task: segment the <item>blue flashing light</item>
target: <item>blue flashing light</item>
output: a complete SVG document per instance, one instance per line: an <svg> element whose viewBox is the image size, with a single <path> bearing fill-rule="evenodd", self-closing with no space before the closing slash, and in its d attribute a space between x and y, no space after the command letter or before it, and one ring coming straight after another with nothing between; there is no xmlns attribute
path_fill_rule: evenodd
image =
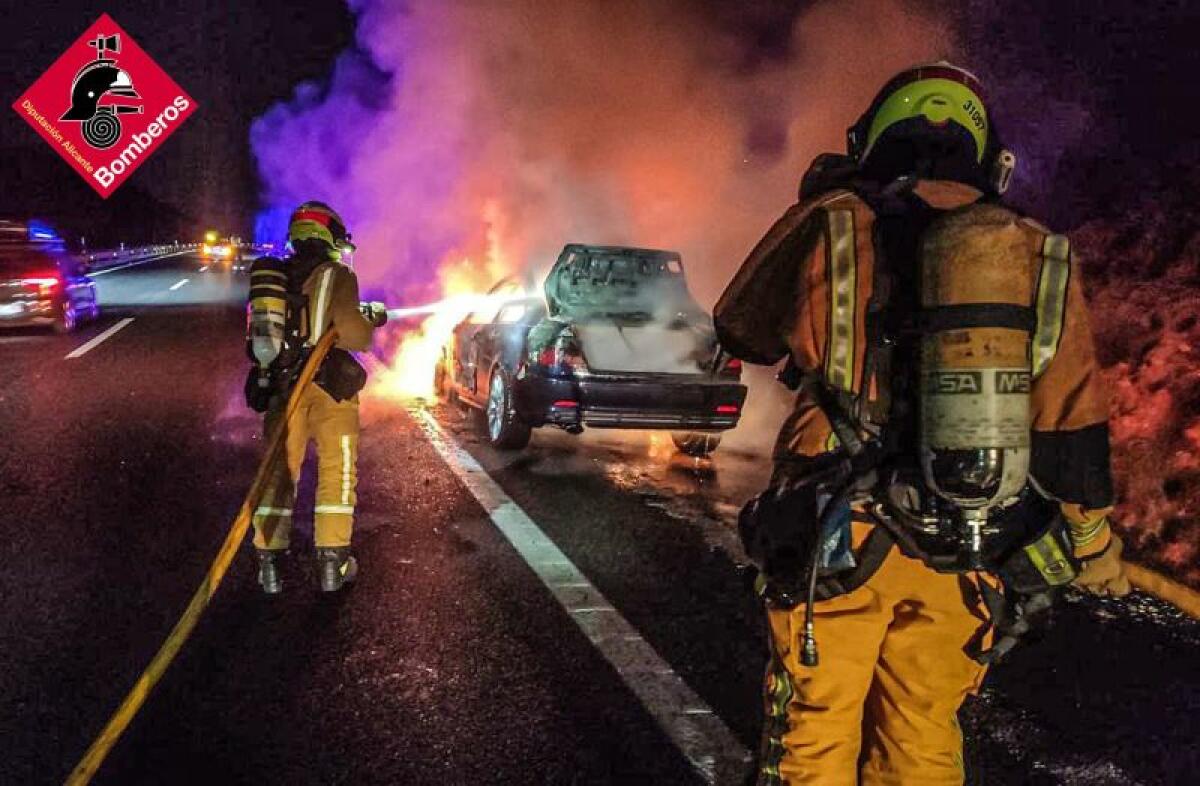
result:
<svg viewBox="0 0 1200 786"><path fill-rule="evenodd" d="M61 239L55 230L49 225L37 220L32 220L28 222L28 234L30 241L39 242L50 242L61 241Z"/></svg>
<svg viewBox="0 0 1200 786"><path fill-rule="evenodd" d="M286 242L289 219L293 208L286 206L275 205L260 210L256 217L255 224L255 242L260 245L271 243L277 248L283 248Z"/></svg>

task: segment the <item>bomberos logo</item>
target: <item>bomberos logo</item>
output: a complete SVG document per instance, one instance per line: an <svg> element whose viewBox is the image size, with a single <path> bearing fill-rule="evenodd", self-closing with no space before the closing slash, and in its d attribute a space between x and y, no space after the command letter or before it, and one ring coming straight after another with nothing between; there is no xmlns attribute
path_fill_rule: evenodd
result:
<svg viewBox="0 0 1200 786"><path fill-rule="evenodd" d="M102 196L107 197L196 110L196 103L107 15L103 15L15 102L14 107Z"/></svg>

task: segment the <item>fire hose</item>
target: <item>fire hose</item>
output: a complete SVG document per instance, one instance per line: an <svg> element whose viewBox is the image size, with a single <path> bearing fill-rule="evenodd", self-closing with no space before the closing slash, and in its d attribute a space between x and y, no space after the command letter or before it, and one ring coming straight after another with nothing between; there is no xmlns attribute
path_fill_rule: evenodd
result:
<svg viewBox="0 0 1200 786"><path fill-rule="evenodd" d="M263 493L271 470L277 462L283 460L284 434L299 405L300 396L312 382L317 370L337 337L333 330L324 335L311 352L288 398L284 416L266 438L266 451L243 503L209 569L177 623L116 711L65 781L66 786L82 786L90 781L189 637L220 585L250 526L252 515Z"/></svg>
<svg viewBox="0 0 1200 786"><path fill-rule="evenodd" d="M1175 607L1194 619L1200 620L1200 592L1173 580L1151 569L1129 562L1123 562L1131 585L1141 591Z"/></svg>
<svg viewBox="0 0 1200 786"><path fill-rule="evenodd" d="M289 396L284 416L266 438L266 450L245 499L207 573L175 626L105 726L65 781L65 786L84 786L89 783L187 640L219 587L250 526L253 511L257 506L272 468L283 456L284 434L298 407L300 396L312 382L321 362L336 339L336 332L330 331L323 336L308 358ZM1194 619L1200 619L1200 593L1147 568L1126 562L1129 579L1134 587L1177 608Z"/></svg>

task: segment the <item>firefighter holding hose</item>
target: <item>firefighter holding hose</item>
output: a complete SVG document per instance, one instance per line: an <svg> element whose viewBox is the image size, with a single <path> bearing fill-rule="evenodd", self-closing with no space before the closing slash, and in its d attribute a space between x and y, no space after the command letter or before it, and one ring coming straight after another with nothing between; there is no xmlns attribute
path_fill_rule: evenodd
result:
<svg viewBox="0 0 1200 786"><path fill-rule="evenodd" d="M776 441L771 485L744 508L738 524L748 552L761 568L756 586L766 605L772 651L765 682L766 717L758 767L758 784L961 784L964 746L956 715L964 699L1067 583L1097 594L1122 595L1130 590L1120 559L1122 545L1106 520L1113 501L1109 462L1108 399L1097 370L1079 272L1067 240L1001 203L1016 160L999 142L980 83L970 72L944 62L906 70L887 83L848 135L849 156L819 156L803 179L798 200L757 244L715 307L715 322L723 348L745 361L769 365L787 359L781 379L800 391Z"/></svg>
<svg viewBox="0 0 1200 786"><path fill-rule="evenodd" d="M369 348L373 329L386 323L387 316L382 303L360 304L356 274L342 258L353 247L342 219L326 204L312 200L299 206L290 217L288 235L293 254L285 259L262 257L251 268L247 349L253 364L246 385L247 404L264 413L268 435L282 417L291 388L313 347L328 331L336 332L336 342L318 369L314 384L302 391L298 412L286 426L286 460L273 467L264 492L253 514L254 541L259 563L258 580L264 592L274 595L282 591L281 557L289 548L295 490L309 441L316 442L317 476L314 531L320 587L325 592L337 591L356 577L357 565L350 549L356 499L359 410L358 396L367 374L351 353Z"/></svg>

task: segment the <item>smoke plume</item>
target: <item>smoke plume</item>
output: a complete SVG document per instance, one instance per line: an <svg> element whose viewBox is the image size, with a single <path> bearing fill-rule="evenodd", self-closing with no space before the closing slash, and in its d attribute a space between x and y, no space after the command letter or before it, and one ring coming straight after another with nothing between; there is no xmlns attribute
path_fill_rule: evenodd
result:
<svg viewBox="0 0 1200 786"><path fill-rule="evenodd" d="M763 57L709 5L692 0L590 2L586 0L467 0L462 2L357 0L358 49L341 58L326 88L307 84L256 122L251 135L266 193L259 238L279 240L288 210L305 199L324 199L345 215L359 248L356 263L364 289L397 305L438 297L448 289L485 289L504 274L517 274L535 287L565 243L627 244L681 251L693 295L709 308L753 243L794 198L799 177L814 154L844 147L844 133L886 78L905 66L950 54L949 37L937 22L897 0L829 0L784 20L791 28L785 52Z"/></svg>
<svg viewBox="0 0 1200 786"><path fill-rule="evenodd" d="M253 141L266 191L265 233L282 234L279 216L304 199L325 198L345 215L359 245L357 264L363 281L399 300L437 284L439 269L466 259L485 285L492 274L545 270L566 241L636 244L682 250L694 294L709 305L757 236L793 197L799 175L814 153L842 147L843 132L885 78L903 66L947 53L949 43L938 25L892 0L822 2L794 20L788 56L746 66L748 43L719 28L694 1L593 3L586 0L467 2L357 0L359 49L341 58L327 88L303 85L291 102L276 106L254 125Z"/></svg>

